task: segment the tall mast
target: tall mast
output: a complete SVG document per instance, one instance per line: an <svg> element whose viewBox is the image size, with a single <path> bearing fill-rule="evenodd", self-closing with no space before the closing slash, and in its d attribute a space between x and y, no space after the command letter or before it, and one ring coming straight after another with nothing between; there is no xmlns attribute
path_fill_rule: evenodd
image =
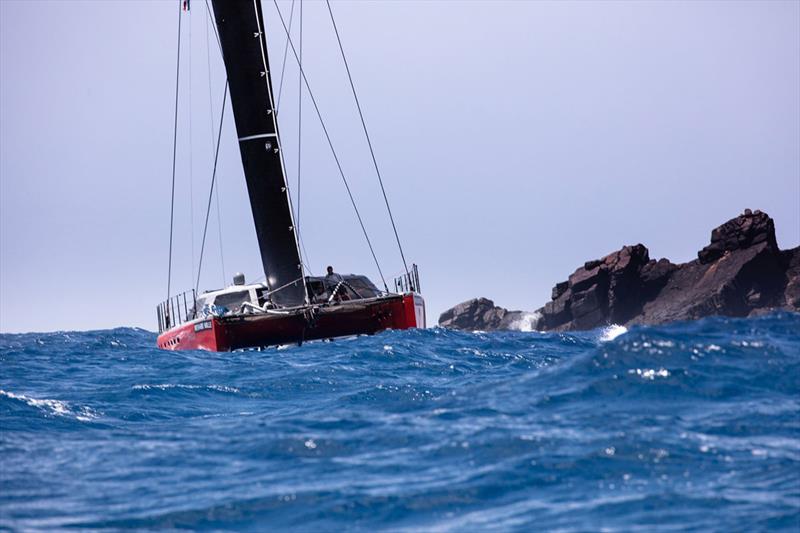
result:
<svg viewBox="0 0 800 533"><path fill-rule="evenodd" d="M273 292L272 301L281 306L301 305L307 301L304 275L281 152L281 146L275 111L262 11L259 0L212 0L229 86L240 150L262 262L269 290Z"/></svg>

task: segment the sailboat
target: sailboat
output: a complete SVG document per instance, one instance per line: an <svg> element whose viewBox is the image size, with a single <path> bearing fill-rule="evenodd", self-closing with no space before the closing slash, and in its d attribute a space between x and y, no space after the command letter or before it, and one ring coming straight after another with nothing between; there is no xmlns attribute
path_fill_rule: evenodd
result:
<svg viewBox="0 0 800 533"><path fill-rule="evenodd" d="M425 303L420 293L418 268L413 264L394 280L394 291L380 289L364 275L340 275L332 273L324 277L309 276L303 263L282 156L282 148L275 108L262 9L259 0L212 0L214 22L227 76L228 89L265 280L259 283L246 283L244 276L238 273L227 287L198 294L194 289L175 295L170 294L157 308L159 334L156 342L161 349L227 351L374 333L388 329L425 328Z"/></svg>

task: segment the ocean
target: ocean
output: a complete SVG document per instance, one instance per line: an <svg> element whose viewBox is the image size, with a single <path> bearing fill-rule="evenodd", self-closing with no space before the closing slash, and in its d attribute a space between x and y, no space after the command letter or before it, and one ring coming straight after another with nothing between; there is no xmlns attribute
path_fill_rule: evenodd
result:
<svg viewBox="0 0 800 533"><path fill-rule="evenodd" d="M800 527L800 314L780 313L751 319L714 318L656 327L608 328L582 333L460 332L437 329L384 332L374 336L230 353L168 352L154 348L155 334L137 329L0 335L0 530L160 529L342 531L798 531Z"/></svg>

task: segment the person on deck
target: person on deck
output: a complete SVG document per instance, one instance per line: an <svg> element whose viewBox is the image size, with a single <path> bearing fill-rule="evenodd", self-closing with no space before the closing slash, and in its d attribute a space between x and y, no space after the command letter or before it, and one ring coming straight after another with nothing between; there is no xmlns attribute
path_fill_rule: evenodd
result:
<svg viewBox="0 0 800 533"><path fill-rule="evenodd" d="M342 290L341 289L334 294L334 292L343 280L342 276L334 272L333 267L328 265L327 270L327 274L325 277L325 284L327 291L328 289L329 294L333 295L336 300L340 300Z"/></svg>
<svg viewBox="0 0 800 533"><path fill-rule="evenodd" d="M325 278L326 283L335 285L344 280L339 274L335 273L332 266L327 266L327 274Z"/></svg>

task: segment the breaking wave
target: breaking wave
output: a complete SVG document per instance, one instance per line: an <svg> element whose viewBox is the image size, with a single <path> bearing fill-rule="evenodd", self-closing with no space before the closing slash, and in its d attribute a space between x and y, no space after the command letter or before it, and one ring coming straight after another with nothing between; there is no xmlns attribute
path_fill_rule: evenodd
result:
<svg viewBox="0 0 800 533"><path fill-rule="evenodd" d="M624 326L613 324L602 328L600 338L601 342L606 342L611 341L624 334L628 332L628 329Z"/></svg>
<svg viewBox="0 0 800 533"><path fill-rule="evenodd" d="M69 403L53 399L39 399L26 396L21 394L17 394L0 389L0 396L21 402L37 409L49 416L56 416L71 417L81 421L91 421L99 416L93 409L83 406L76 409L71 408Z"/></svg>
<svg viewBox="0 0 800 533"><path fill-rule="evenodd" d="M522 312L521 316L509 325L509 329L513 331L529 332L536 331L535 327L541 317L541 313L537 312Z"/></svg>

